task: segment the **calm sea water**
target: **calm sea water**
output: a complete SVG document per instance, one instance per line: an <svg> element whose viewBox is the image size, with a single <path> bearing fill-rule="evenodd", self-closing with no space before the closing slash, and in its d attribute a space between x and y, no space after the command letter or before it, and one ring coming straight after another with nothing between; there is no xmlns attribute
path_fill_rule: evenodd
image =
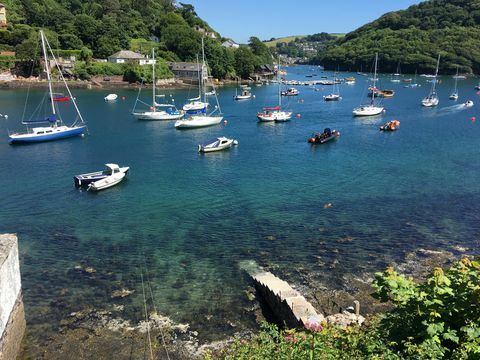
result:
<svg viewBox="0 0 480 360"><path fill-rule="evenodd" d="M300 97L291 99L289 107L302 117L280 124L258 124L254 114L263 107L276 104L276 84L253 88L254 100L234 103L235 88L221 88L219 99L228 124L189 131L175 131L172 122L136 121L130 114L137 93L133 90L115 91L126 99L111 104L102 101L108 90L82 90L74 91L89 128L89 137L25 146L9 146L6 129L19 129L27 90L1 90L0 111L9 115L8 121L1 120L0 164L1 170L0 232L17 232L19 237L24 295L31 337L38 338L57 329L59 320L72 311L88 308L108 308L113 304L125 304L123 316L136 320L143 318L140 273L148 269L158 310L178 321L188 322L203 335L232 331L229 321L237 325L236 330L254 325L254 318L242 309L248 305L243 292L249 283L238 265L240 261L252 259L295 283L292 269L302 267L328 287L341 287L343 275L379 270L418 247L439 250L458 245L469 248L478 245L480 225L480 118L473 123L470 117L479 115L480 100L474 90L476 79L459 81L460 101L447 100L453 86L452 79L445 77L439 87L440 105L434 109L421 108L420 99L428 93L429 84L419 77L422 88L408 89L384 79L383 87L396 90L395 98L383 101L388 111L382 117L363 119L351 117L351 110L365 100L366 78L358 75L356 86L341 85L342 101L328 104L321 100L332 88L299 87ZM82 192L74 187L72 175L101 169L107 161L132 167L127 180L117 187L98 193ZM237 138L240 144L228 151L205 155L197 154L197 144L219 135ZM340 140L319 147L306 144L307 136L328 126L342 132ZM305 74L332 75L310 67L289 68L288 79L307 80ZM401 120L401 129L394 133L380 133L377 126L390 119ZM123 288L137 290L133 295L121 300L111 298L112 291ZM166 91L181 105L193 91ZM87 276L73 269L78 265L95 267L97 273ZM457 106L469 98L479 103L469 110ZM32 89L30 106L44 94ZM70 114L72 104L61 104L62 112Z"/></svg>

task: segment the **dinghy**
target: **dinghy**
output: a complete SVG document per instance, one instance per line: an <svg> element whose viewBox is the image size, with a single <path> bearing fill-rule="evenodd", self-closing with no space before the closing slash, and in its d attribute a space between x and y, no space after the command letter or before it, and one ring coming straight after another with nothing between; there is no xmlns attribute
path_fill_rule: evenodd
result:
<svg viewBox="0 0 480 360"><path fill-rule="evenodd" d="M203 144L198 145L198 151L204 153L220 151L230 148L234 145L238 145L238 141L233 139L231 139L224 137L219 137Z"/></svg>
<svg viewBox="0 0 480 360"><path fill-rule="evenodd" d="M106 189L114 186L120 183L126 176L127 171L121 172L119 167L115 164L106 164L106 166L111 168L112 174L104 178L90 183L88 187L88 190L98 191Z"/></svg>
<svg viewBox="0 0 480 360"><path fill-rule="evenodd" d="M103 98L107 102L112 102L117 100L118 99L118 95L116 94L109 94Z"/></svg>
<svg viewBox="0 0 480 360"><path fill-rule="evenodd" d="M120 167L116 164L105 164L106 168L102 171L95 172L82 174L74 176L74 182L77 187L83 186L104 179L109 176L117 172L121 172L127 174L129 170L129 167Z"/></svg>

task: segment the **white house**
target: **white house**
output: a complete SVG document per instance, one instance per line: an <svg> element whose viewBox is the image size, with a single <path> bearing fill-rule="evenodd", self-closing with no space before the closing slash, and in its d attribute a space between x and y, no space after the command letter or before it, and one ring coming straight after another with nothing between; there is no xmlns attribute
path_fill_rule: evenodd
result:
<svg viewBox="0 0 480 360"><path fill-rule="evenodd" d="M119 64L124 63L134 63L138 64L143 65L147 64L148 59L144 55L127 50L122 50L108 57L108 61L110 62Z"/></svg>
<svg viewBox="0 0 480 360"><path fill-rule="evenodd" d="M228 48L239 48L240 46L239 44L234 41L230 39L229 39L221 44L223 45L221 46Z"/></svg>

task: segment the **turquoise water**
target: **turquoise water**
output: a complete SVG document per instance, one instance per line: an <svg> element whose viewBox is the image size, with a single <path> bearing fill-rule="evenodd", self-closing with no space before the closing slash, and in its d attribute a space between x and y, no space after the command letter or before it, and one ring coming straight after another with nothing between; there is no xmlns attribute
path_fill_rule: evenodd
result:
<svg viewBox="0 0 480 360"><path fill-rule="evenodd" d="M129 116L136 96L136 90L116 90L125 100L106 104L102 98L110 91L76 90L75 94L90 131L89 137L25 146L10 146L7 142L6 129L19 129L26 90L1 90L0 111L9 115L8 121L2 120L3 140L0 144L1 178L0 232L15 232L19 234L24 294L31 337L39 338L57 329L59 320L71 312L91 307L106 308L113 304L125 304L125 318L142 319L140 271L148 267L158 310L178 321L188 322L204 337L255 326L253 315L242 310L248 305L243 291L250 284L238 266L240 261L252 259L295 283L294 268L301 267L328 287L341 288L344 275L380 270L389 263L402 261L405 254L418 248L451 250L457 244L471 249L479 244L480 164L480 118L473 123L470 118L477 115L480 100L473 89L477 80L459 81L460 103L468 99L479 101L472 109L462 109L448 99L454 82L445 76L439 87L441 102L437 109L421 108L420 101L428 92L429 85L420 77L421 88L409 90L385 80L383 87L395 89L396 97L383 101L388 111L382 117L366 119L352 118L351 112L365 93L366 79L358 75L355 86L341 85L342 102L324 103L321 97L333 89L300 87L301 96L290 100L289 108L302 116L281 124L258 124L255 115L260 108L276 104L276 84L253 88L254 100L234 103L235 87L221 88L219 99L228 124L198 130L176 131L172 122L144 122ZM99 193L81 192L73 186L73 175L102 168L108 161L132 167L127 180L116 187ZM197 153L197 144L219 135L237 138L240 144L226 152L203 155ZM306 141L313 131L320 131L329 126L342 132L340 140L321 146L310 146ZM379 133L378 126L390 119L401 120L401 129L394 133ZM304 75L313 73L310 67L289 68L288 79L307 80ZM112 291L123 288L136 289L133 295L121 300L111 298ZM194 92L168 90L180 104ZM73 269L77 265L95 267L96 273L88 276ZM31 90L32 106L43 93ZM72 104L60 105L67 116L72 110Z"/></svg>

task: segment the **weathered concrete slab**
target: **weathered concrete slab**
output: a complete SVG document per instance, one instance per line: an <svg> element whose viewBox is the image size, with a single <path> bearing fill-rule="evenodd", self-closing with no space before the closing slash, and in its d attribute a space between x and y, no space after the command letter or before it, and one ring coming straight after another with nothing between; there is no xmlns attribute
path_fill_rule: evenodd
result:
<svg viewBox="0 0 480 360"><path fill-rule="evenodd" d="M25 319L21 291L21 283L19 262L17 238L15 234L4 234L0 236L0 360L8 360L15 359L21 343L25 329Z"/></svg>
<svg viewBox="0 0 480 360"><path fill-rule="evenodd" d="M277 318L288 327L303 327L307 322L318 323L324 321L324 315L318 314L314 307L297 291L290 286L286 281L280 279L273 274L262 269L252 262L242 264L242 267L250 276L253 280L257 289L272 310Z"/></svg>

